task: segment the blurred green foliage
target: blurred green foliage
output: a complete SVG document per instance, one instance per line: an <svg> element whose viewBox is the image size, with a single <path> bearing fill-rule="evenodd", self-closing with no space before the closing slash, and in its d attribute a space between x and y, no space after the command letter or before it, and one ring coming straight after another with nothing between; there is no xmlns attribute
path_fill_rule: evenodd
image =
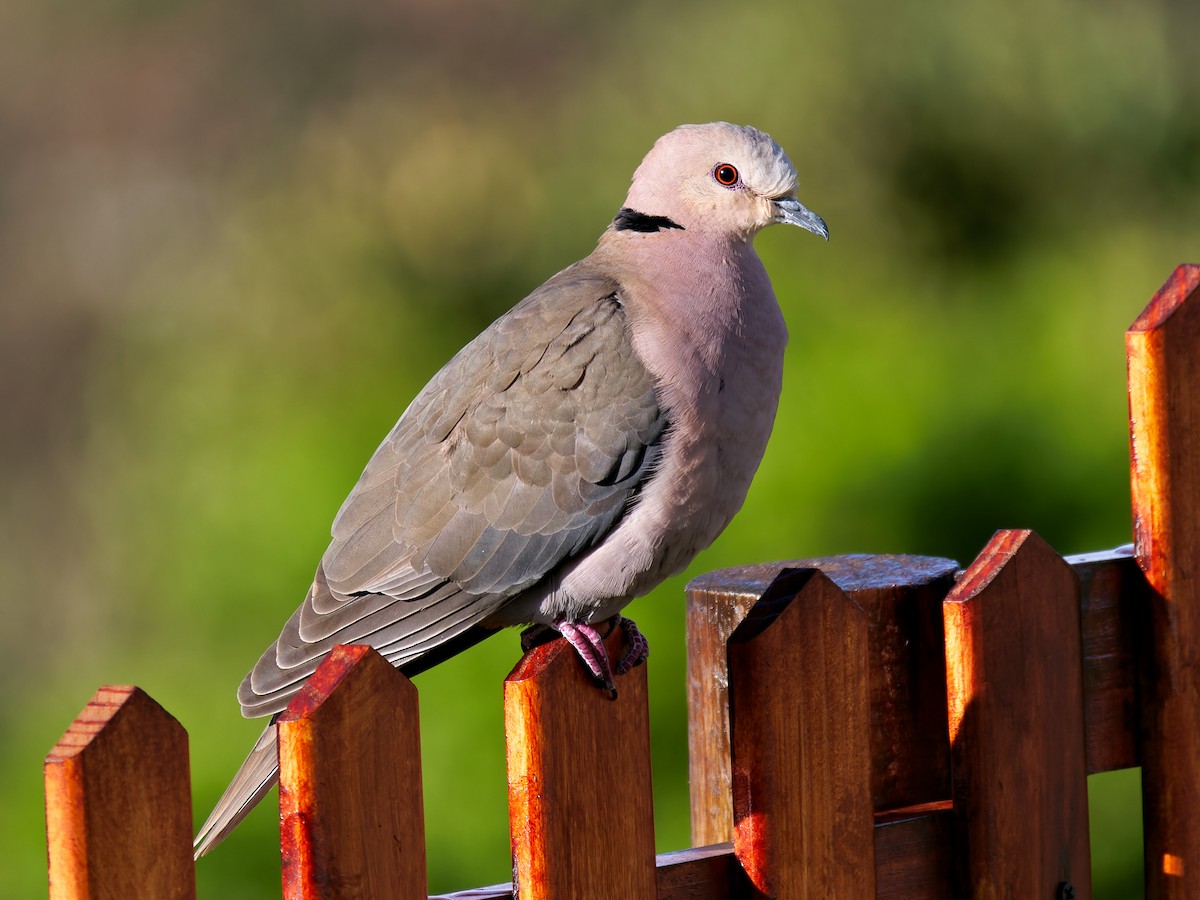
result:
<svg viewBox="0 0 1200 900"><path fill-rule="evenodd" d="M417 3L49 2L14 0L0 8L0 448L4 627L0 631L0 897L33 897L46 889L40 760L99 683L139 683L189 728L198 820L206 814L259 728L238 718L233 688L303 595L335 511L373 449L417 389L462 344L547 276L586 253L620 204L630 173L655 138L680 122L726 119L764 127L786 147L801 173L800 198L831 224L831 243L776 228L758 240L793 335L777 431L743 513L688 574L754 561L855 551L918 552L970 560L997 527L1034 527L1062 553L1099 549L1129 540L1123 331L1176 264L1195 258L1200 230L1200 88L1188 43L1198 10L1175 2L757 3ZM519 652L508 634L420 677L431 888L437 892L508 879L500 682ZM687 846L682 576L630 607L650 639L659 849ZM1140 896L1137 772L1093 778L1094 859L1103 899ZM202 897L278 897L276 827L270 801L198 869Z"/></svg>

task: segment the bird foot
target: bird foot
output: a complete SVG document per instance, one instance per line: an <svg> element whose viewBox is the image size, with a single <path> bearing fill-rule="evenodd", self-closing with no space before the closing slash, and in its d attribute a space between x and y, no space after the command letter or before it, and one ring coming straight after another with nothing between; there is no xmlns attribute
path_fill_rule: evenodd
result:
<svg viewBox="0 0 1200 900"><path fill-rule="evenodd" d="M588 623L579 623L561 619L555 621L552 626L576 651L583 663L614 700L617 694L613 669L603 642L605 637L618 625L622 627L624 649L615 669L615 674L622 675L646 661L649 653L649 642L632 620L619 615L608 620L606 634L602 635L596 627ZM551 633L543 626L534 626L522 633L522 645L525 651L545 641Z"/></svg>
<svg viewBox="0 0 1200 900"><path fill-rule="evenodd" d="M588 623L576 623L563 619L554 621L553 626L573 647L585 665L605 690L615 699L617 694L612 668L603 642L603 638L594 626Z"/></svg>
<svg viewBox="0 0 1200 900"><path fill-rule="evenodd" d="M606 621L608 627L603 635L596 627L589 624L572 622L565 619L556 620L552 626L533 625L521 632L521 649L526 652L561 635L573 647L584 664L598 682L614 699L617 695L614 674L622 675L645 662L649 654L649 642L631 619L618 615ZM623 651L614 671L603 642L605 637L618 625L623 629Z"/></svg>
<svg viewBox="0 0 1200 900"><path fill-rule="evenodd" d="M632 620L626 617L618 615L615 619L615 624L621 626L623 630L624 651L616 666L615 673L621 675L646 662L649 654L649 643L647 639Z"/></svg>

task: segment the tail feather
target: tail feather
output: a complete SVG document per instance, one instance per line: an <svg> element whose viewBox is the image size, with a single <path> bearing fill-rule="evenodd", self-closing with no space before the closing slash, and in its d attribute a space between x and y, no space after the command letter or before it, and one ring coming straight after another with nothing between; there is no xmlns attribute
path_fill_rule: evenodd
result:
<svg viewBox="0 0 1200 900"><path fill-rule="evenodd" d="M196 860L209 852L233 831L278 780L278 760L276 746L276 725L270 724L265 728L246 759L216 805L194 840L194 853Z"/></svg>
<svg viewBox="0 0 1200 900"><path fill-rule="evenodd" d="M265 728L248 756L223 794L194 840L195 859L205 855L233 831L278 780L278 760L276 746L277 729L272 716L272 723ZM413 648L402 646L398 659L393 658L385 646L385 657L407 676L411 677L459 653L495 633L496 629L479 624L471 625L469 621L457 626L453 636L427 648L420 647L417 656L410 658ZM283 700L276 706L281 709L303 684L304 678L280 691L277 696Z"/></svg>

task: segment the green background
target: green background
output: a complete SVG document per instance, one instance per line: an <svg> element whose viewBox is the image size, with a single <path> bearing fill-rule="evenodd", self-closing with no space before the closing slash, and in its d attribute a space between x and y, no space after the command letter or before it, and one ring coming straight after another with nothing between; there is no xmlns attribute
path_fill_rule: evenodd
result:
<svg viewBox="0 0 1200 900"><path fill-rule="evenodd" d="M831 225L829 244L794 229L771 229L757 240L792 331L782 406L773 439L742 514L687 575L741 563L846 552L915 552L970 560L998 527L1033 527L1063 554L1111 547L1130 540L1123 332L1176 265L1199 257L1200 147L1195 8L1172 2L741 3L297 2L12 0L0 6L0 528L0 604L0 897L33 897L46 891L40 761L100 683L138 683L190 730L197 821L207 813L260 727L238 717L233 689L303 596L337 508L375 446L416 391L455 350L547 276L589 252L653 139L681 122L722 119L758 125L780 140L801 173L799 197ZM500 682L519 654L515 634L501 636L420 678L431 890L454 890L509 878ZM658 849L688 845L683 654L683 575L629 608L649 637ZM1137 772L1092 779L1093 856L1101 899L1141 896ZM273 800L197 869L202 898L279 896Z"/></svg>

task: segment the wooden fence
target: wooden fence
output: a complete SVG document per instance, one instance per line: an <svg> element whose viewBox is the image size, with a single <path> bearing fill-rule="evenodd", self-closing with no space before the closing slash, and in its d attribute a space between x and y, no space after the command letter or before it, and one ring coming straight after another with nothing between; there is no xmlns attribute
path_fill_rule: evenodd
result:
<svg viewBox="0 0 1200 900"><path fill-rule="evenodd" d="M1086 775L1141 765L1148 898L1200 898L1200 387L1200 266L1181 266L1127 332L1135 548L1063 559L1031 531L999 531L965 572L947 559L853 556L720 571L688 586L688 621L692 850L654 856L646 669L621 676L617 701L596 690L562 640L531 650L506 680L504 693L515 884L461 892L453 900L646 898L706 900L741 897L938 898L1085 898L1091 895ZM335 649L279 721L283 895L288 898L425 898L426 883L416 690L372 650L354 646ZM45 760L51 897L187 898L195 896L187 738L182 726L137 687L101 688Z"/></svg>

